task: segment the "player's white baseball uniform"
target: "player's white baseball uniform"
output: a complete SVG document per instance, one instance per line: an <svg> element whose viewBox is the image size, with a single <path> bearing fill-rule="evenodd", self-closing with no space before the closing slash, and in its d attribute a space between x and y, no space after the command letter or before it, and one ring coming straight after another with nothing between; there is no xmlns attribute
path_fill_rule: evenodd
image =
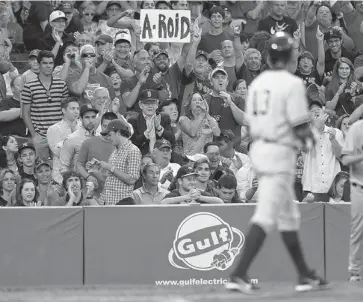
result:
<svg viewBox="0 0 363 302"><path fill-rule="evenodd" d="M363 251L363 161L350 165L351 202L351 227L350 242L349 265L348 269L350 273L360 275L363 262L362 263ZM348 132L342 151L342 156L347 155L363 155L363 121L358 121L351 126Z"/></svg>
<svg viewBox="0 0 363 302"><path fill-rule="evenodd" d="M247 117L250 128L251 137L254 142L251 148L250 153L252 164L259 181L258 200L257 208L251 222L261 224L267 231L276 224L280 231L294 231L299 229L300 215L295 199L294 186L297 155L297 148L301 144L294 134L293 128L298 125L309 122L311 117L308 108L305 86L302 80L285 70L268 70L259 75L252 83L249 89L246 108Z"/></svg>

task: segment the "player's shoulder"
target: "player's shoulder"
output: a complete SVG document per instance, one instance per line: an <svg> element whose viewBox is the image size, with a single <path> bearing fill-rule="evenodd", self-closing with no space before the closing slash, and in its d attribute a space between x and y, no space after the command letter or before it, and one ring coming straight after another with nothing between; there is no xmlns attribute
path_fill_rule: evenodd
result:
<svg viewBox="0 0 363 302"><path fill-rule="evenodd" d="M283 85L283 87L290 87L295 84L304 86L303 80L297 76L286 70L266 70L260 74L252 81L251 86L251 87L256 86L260 86L261 84L265 84L270 85L274 87L278 87L275 85Z"/></svg>

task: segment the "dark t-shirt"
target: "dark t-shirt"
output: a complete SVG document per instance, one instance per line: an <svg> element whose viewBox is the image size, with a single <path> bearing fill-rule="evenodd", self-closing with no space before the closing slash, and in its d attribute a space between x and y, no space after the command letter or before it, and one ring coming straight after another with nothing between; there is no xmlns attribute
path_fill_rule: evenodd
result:
<svg viewBox="0 0 363 302"><path fill-rule="evenodd" d="M108 89L110 97L112 101L115 97L115 93L113 85L111 80L108 76L103 73L96 71L96 73L90 73L89 80L87 86L85 90L81 95L79 103L80 107L83 105L88 103L93 100L95 90L100 87L104 87ZM78 81L81 75L82 71L76 69L72 75L68 75L67 80L67 86L71 95L75 95L71 88L72 84Z"/></svg>
<svg viewBox="0 0 363 302"><path fill-rule="evenodd" d="M175 98L178 99L180 91L180 86L182 76L182 72L179 68L179 67L178 63L174 63L168 70L166 74L163 74L161 83L160 84L163 88L163 90L166 90L169 99Z"/></svg>
<svg viewBox="0 0 363 302"><path fill-rule="evenodd" d="M195 76L194 77L194 90L192 91L200 93L201 95L208 94L212 92L212 86L209 79L204 79L204 80L199 78Z"/></svg>
<svg viewBox="0 0 363 302"><path fill-rule="evenodd" d="M237 78L236 73L235 66L229 67L225 66L224 69L227 72L228 76L228 82L227 91L229 92L233 92L233 84L236 80Z"/></svg>
<svg viewBox="0 0 363 302"><path fill-rule="evenodd" d="M331 52L329 48L325 53L325 69L324 76L332 75L331 74L334 68L335 62L336 64L337 59L333 58ZM343 47L341 47L341 57L343 57L347 58L354 64L355 59L361 54L359 53L347 50Z"/></svg>
<svg viewBox="0 0 363 302"><path fill-rule="evenodd" d="M139 79L134 75L134 76L124 81L121 86L120 92L123 99L124 99L124 94L132 91L138 83ZM140 92L147 89L156 89L156 86L152 79L153 79L153 76L150 72L148 78L145 83L141 85L141 87L139 91ZM139 107L138 100L138 96L133 106L127 109L127 111L134 111L139 113L141 112L141 108Z"/></svg>
<svg viewBox="0 0 363 302"><path fill-rule="evenodd" d="M244 63L236 73L236 74L237 79L243 79L246 81L246 85L249 86L254 78L260 74L262 70L262 68L259 70L253 71L249 70L247 66Z"/></svg>
<svg viewBox="0 0 363 302"><path fill-rule="evenodd" d="M71 21L68 26L64 30L66 34L72 35L76 32L82 33L84 30L83 25L80 21L78 17L74 16L73 17ZM52 32L52 28L48 22L45 32L47 33L51 33Z"/></svg>
<svg viewBox="0 0 363 302"><path fill-rule="evenodd" d="M84 30L83 24L81 22L78 17L74 16L73 17L69 25L66 27L65 32L68 34L72 34L76 32L82 33Z"/></svg>
<svg viewBox="0 0 363 302"><path fill-rule="evenodd" d="M231 108L224 102L223 98L214 96L210 94L204 96L209 106L209 113L218 123L221 130L228 130L228 129L232 130L237 137L241 137L241 130L240 132L241 126L237 122L234 117ZM234 94L230 93L233 101L241 110L244 110L245 105L245 101L243 100L241 96Z"/></svg>
<svg viewBox="0 0 363 302"><path fill-rule="evenodd" d="M208 54L215 50L221 50L221 42L226 41L224 40L229 40L233 41L234 39L233 35L227 31L223 31L221 34L217 35L212 35L209 33L204 34L206 35L202 35L201 40L199 44L198 49L202 50L208 53Z"/></svg>
<svg viewBox="0 0 363 302"><path fill-rule="evenodd" d="M30 174L25 173L21 167L19 170L19 174L22 180L23 179L30 179L34 181L37 187L38 183L38 182L35 176L35 174L30 175Z"/></svg>
<svg viewBox="0 0 363 302"><path fill-rule="evenodd" d="M0 207L5 207L7 205L7 201L0 196Z"/></svg>
<svg viewBox="0 0 363 302"><path fill-rule="evenodd" d="M30 10L29 11L29 15L27 19L26 23L24 27L23 36L24 43L28 51L38 48L38 41L43 38L44 34L42 29L40 25L41 22L48 21L50 14L54 11L52 4L48 1L32 1Z"/></svg>
<svg viewBox="0 0 363 302"><path fill-rule="evenodd" d="M308 75L302 74L297 68L297 70L295 73L296 76L300 77L303 81L306 87L307 87L311 84L315 84L319 86L321 86L322 82L322 80L318 73L315 69Z"/></svg>
<svg viewBox="0 0 363 302"><path fill-rule="evenodd" d="M125 69L133 70L132 61L133 60L129 57L128 57L124 59L115 57L114 59L117 64L121 67ZM108 76L110 76L111 72L116 69L115 68L112 63L109 63L104 71L104 75L105 74ZM96 67L97 68L103 63L103 59L101 56L97 58Z"/></svg>
<svg viewBox="0 0 363 302"><path fill-rule="evenodd" d="M277 20L270 16L266 17L268 18L263 19L259 22L258 29L260 31L265 31L273 35L274 34L279 31L283 31L290 34L292 36L294 35L293 34L298 28L296 21L291 18L284 16L282 20Z"/></svg>
<svg viewBox="0 0 363 302"><path fill-rule="evenodd" d="M168 194L164 197L164 199L168 198L172 198L182 196L179 191L180 190L177 189L173 190ZM211 197L212 195L206 192L202 191L201 194L202 196ZM196 200L196 202L203 204L205 202L199 201L201 200Z"/></svg>
<svg viewBox="0 0 363 302"><path fill-rule="evenodd" d="M67 41L74 41L75 39L73 35L65 33L64 32L62 37L63 45L64 46L60 46L54 61L56 67L57 66L62 65L64 62L63 56L64 50L67 44ZM39 40L38 45L38 49L43 50L47 50L52 51L52 50L56 44L56 42L53 37L51 32L47 32L44 38Z"/></svg>
<svg viewBox="0 0 363 302"><path fill-rule="evenodd" d="M18 118L12 121L2 122L0 122L0 134L3 135L16 135L24 137L26 136L26 127L22 118ZM14 108L20 108L20 102L16 100L12 97L7 98L0 101L0 111L5 111Z"/></svg>

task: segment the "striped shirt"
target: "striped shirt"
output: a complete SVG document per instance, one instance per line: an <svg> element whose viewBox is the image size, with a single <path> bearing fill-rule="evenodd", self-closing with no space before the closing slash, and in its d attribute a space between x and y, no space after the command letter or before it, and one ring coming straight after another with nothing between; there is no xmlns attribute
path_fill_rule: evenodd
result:
<svg viewBox="0 0 363 302"><path fill-rule="evenodd" d="M21 102L26 105L31 105L31 118L33 126L36 132L42 136L46 136L48 128L61 120L62 120L61 100L68 97L68 92L66 84L64 81L52 77L52 81L49 90L46 90L38 76L37 78L26 83L23 88L21 98Z"/></svg>

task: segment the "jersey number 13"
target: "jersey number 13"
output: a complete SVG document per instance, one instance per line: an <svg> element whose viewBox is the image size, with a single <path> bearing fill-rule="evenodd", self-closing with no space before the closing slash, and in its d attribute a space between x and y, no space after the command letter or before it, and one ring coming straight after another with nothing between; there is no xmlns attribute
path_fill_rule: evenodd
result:
<svg viewBox="0 0 363 302"><path fill-rule="evenodd" d="M261 91L255 91L253 95L253 114L256 115L265 115L267 114L269 110L270 100L270 91L268 90L263 90Z"/></svg>

